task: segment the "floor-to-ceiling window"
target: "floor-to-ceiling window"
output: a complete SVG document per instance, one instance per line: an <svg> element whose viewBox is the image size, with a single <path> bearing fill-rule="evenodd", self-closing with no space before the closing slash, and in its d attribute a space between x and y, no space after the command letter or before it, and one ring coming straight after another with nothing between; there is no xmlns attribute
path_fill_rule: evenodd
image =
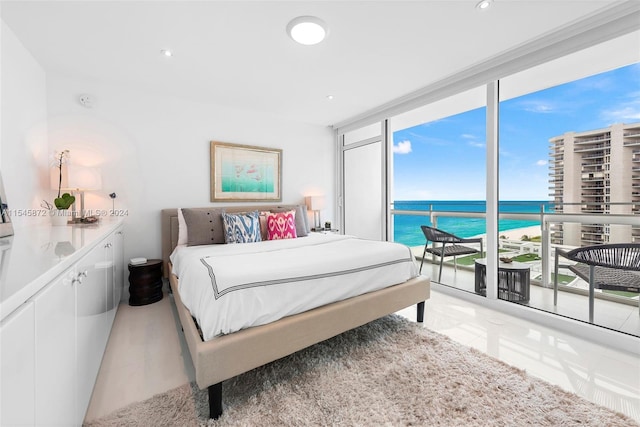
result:
<svg viewBox="0 0 640 427"><path fill-rule="evenodd" d="M595 289L593 309L589 308L588 283L571 269L576 263L560 256L558 272L555 267L555 253L579 247L611 243L633 243L640 232L640 218L635 227L633 215L638 213L640 180L638 163L640 154L640 65L637 52L632 52L633 36L625 36L532 68L500 80L500 137L499 188L501 204L500 213L511 218L505 221L521 222L512 232L500 232L499 245L502 257L518 264L530 274L526 288L519 292L505 293L505 299L561 315L640 336L640 317L637 312L638 292L632 292L614 276L605 289ZM548 241L543 240L545 225L548 230ZM557 274L558 290L553 289Z"/></svg>
<svg viewBox="0 0 640 427"><path fill-rule="evenodd" d="M393 118L389 121L392 135L392 172L391 197L393 213L392 220L392 237L394 241L409 245L420 258L427 240L421 229L422 225L431 226L463 238L482 237L486 234L485 212L486 208L485 184L486 168L486 119L486 96L484 88L479 87L433 103L427 106ZM456 280L458 276L466 274L474 268L474 259L484 256L479 253L474 255L451 257L446 257L441 270L439 263L440 259L427 254L422 272L438 282L473 292L473 283L465 280ZM479 250L480 244L471 245Z"/></svg>
<svg viewBox="0 0 640 427"><path fill-rule="evenodd" d="M506 63L504 76L494 71L499 68L479 68L487 83L469 91L468 79L478 82L479 78L466 75L443 90L439 85L434 92L447 94L440 96L425 91L423 107L387 114L387 176L389 216L387 238L412 246L420 263L425 240L419 226L431 225L462 237L485 235L485 243L486 258L486 300L494 307L515 307L511 302L589 323L590 305L581 279L561 264L556 275L554 263L555 251L593 244L640 241L640 100L640 34L635 26L634 31L614 39L599 29L606 41L600 44L580 43L570 37L564 42L553 41L547 49L533 50L534 60L524 55ZM604 289L596 291L594 324L640 337L637 292ZM478 260L471 257L448 258L440 272L439 259L427 255L423 274L444 285L478 294ZM501 285L515 281L520 285L516 294L508 287L501 293ZM505 283L500 282L500 276L510 276ZM556 292L552 282L558 278Z"/></svg>

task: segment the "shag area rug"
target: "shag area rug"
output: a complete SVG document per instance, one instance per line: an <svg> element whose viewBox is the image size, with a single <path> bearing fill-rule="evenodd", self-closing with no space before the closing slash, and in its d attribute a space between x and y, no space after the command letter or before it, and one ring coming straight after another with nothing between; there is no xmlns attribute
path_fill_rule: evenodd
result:
<svg viewBox="0 0 640 427"><path fill-rule="evenodd" d="M104 418L92 422L86 426L303 426L310 425L381 426L639 426L635 421L536 378L476 350L460 345L446 337L393 314L224 382L223 387L224 415L218 420L208 420L207 391L188 384L139 403L135 403Z"/></svg>

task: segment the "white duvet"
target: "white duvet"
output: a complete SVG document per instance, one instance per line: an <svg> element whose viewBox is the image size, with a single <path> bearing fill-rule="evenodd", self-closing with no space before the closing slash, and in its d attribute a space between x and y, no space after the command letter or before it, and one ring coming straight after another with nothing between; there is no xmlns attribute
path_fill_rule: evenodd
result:
<svg viewBox="0 0 640 427"><path fill-rule="evenodd" d="M266 324L287 316L299 313L327 304L404 282L418 275L409 247L400 244L359 239L351 236L312 233L308 236L294 239L238 244L227 244L185 247L179 245L171 255L173 271L179 278L179 290L182 301L199 323L205 340L253 326Z"/></svg>

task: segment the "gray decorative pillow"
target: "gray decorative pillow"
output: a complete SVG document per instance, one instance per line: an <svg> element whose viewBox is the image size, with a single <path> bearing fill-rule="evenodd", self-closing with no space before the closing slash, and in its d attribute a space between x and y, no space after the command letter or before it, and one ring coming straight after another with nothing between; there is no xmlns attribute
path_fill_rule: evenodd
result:
<svg viewBox="0 0 640 427"><path fill-rule="evenodd" d="M307 236L310 230L308 224L307 217L307 213L306 206L302 205L296 205L294 206L279 206L275 208L270 209L270 211L275 213L284 212L291 210L295 210L296 212L295 216L296 232L297 237L302 237Z"/></svg>
<svg viewBox="0 0 640 427"><path fill-rule="evenodd" d="M243 243L258 242L262 241L259 223L259 214L257 210L249 213L239 214L230 214L222 213L222 217L225 231L225 239L226 243Z"/></svg>
<svg viewBox="0 0 640 427"><path fill-rule="evenodd" d="M182 212L187 226L188 234L187 246L218 244L225 244L225 239L222 215L225 211L219 208L200 208L184 209L183 207Z"/></svg>

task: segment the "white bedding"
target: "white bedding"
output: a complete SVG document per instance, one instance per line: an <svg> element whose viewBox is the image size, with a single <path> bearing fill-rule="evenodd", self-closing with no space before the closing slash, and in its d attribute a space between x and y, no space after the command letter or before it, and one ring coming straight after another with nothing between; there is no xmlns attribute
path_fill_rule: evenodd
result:
<svg viewBox="0 0 640 427"><path fill-rule="evenodd" d="M341 235L312 233L308 236L294 239L238 244L227 244L199 246L178 246L171 255L174 273L179 279L179 290L182 301L199 323L205 340L253 326L270 323L283 317L303 312L317 307L407 281L417 275L417 269L409 248L400 244L367 240Z"/></svg>

